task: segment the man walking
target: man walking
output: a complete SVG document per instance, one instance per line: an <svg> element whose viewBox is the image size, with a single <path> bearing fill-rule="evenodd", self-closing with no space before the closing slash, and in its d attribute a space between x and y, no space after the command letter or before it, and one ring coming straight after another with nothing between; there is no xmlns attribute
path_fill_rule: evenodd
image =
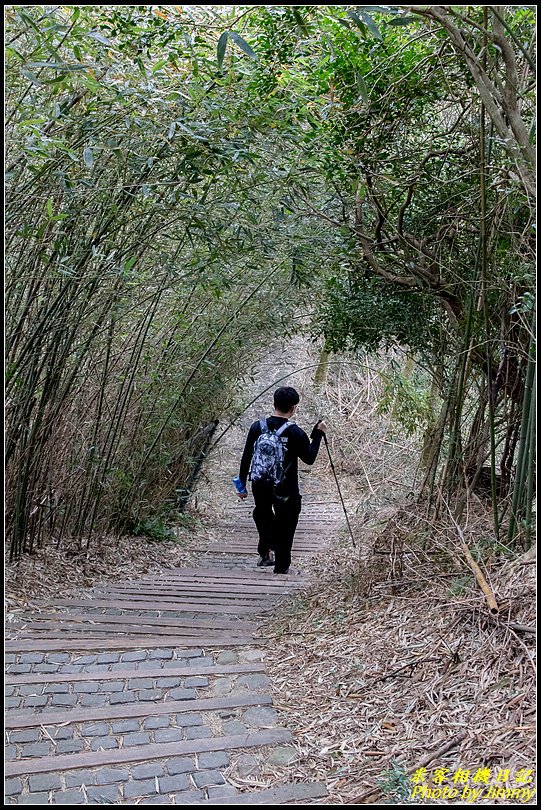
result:
<svg viewBox="0 0 541 810"><path fill-rule="evenodd" d="M310 437L298 426L290 421L295 415L299 399L297 391L290 387L280 387L274 393L274 413L265 420L258 420L250 427L240 465L239 479L245 491L238 494L243 499L247 497L246 482L251 471L252 488L255 504L253 516L259 535L258 552L260 556L259 566L274 566L274 574L287 574L291 563L291 550L301 508L301 499L298 480L298 459L311 466L315 462L323 436L327 429L325 422L321 420L315 425ZM271 434L267 446L281 444L278 471L273 478L261 477L257 470L262 434Z"/></svg>

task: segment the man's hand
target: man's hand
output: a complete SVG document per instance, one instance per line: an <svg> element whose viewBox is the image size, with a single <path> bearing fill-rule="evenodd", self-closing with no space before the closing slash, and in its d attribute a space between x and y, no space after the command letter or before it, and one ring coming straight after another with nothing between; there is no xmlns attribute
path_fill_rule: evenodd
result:
<svg viewBox="0 0 541 810"><path fill-rule="evenodd" d="M242 500L245 500L248 496L248 492L244 492L246 493L237 493L239 498Z"/></svg>
<svg viewBox="0 0 541 810"><path fill-rule="evenodd" d="M317 429L318 430L325 434L327 430L327 426L324 420L319 420L317 424L314 427L310 436L311 440L315 437Z"/></svg>

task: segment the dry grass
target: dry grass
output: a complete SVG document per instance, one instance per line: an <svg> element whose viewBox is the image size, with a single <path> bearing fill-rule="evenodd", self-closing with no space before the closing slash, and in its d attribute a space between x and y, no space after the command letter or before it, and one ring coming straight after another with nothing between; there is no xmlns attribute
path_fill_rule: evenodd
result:
<svg viewBox="0 0 541 810"><path fill-rule="evenodd" d="M501 607L497 620L492 617L464 559L448 551L451 525L434 527L425 551L422 547L428 524L417 507L399 511L359 559L353 559L344 537L331 556L320 559L318 581L301 605L271 623L276 642L267 660L282 720L295 732L299 756L290 778L326 780L332 804L372 802L382 795L377 784L398 762L402 770L410 772L424 763L429 772L438 767L471 769L472 774L479 768L518 770L535 766L533 694L535 681L533 635L516 629L518 625L535 625L534 567L529 559L509 561L494 557L488 575ZM486 527L487 519L480 514L470 525L469 540ZM455 738L459 742L440 758L426 760ZM402 573L396 571L400 560Z"/></svg>
<svg viewBox="0 0 541 810"><path fill-rule="evenodd" d="M37 599L63 598L80 594L82 590L107 582L119 582L139 578L145 574L159 571L167 567L190 565L193 557L187 549L192 533L178 529L178 542L170 541L151 542L147 537L121 537L118 541L111 537L102 537L95 540L89 550L79 549L77 545L45 546L31 555L25 555L16 563L7 565L5 575L5 599L8 613L27 606Z"/></svg>

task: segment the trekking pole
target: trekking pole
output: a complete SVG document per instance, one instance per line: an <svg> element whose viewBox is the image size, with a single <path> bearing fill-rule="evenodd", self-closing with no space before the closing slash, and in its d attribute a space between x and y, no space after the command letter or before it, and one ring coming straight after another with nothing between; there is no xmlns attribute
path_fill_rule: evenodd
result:
<svg viewBox="0 0 541 810"><path fill-rule="evenodd" d="M326 434L324 431L323 436L329 459L330 464L334 477L347 524L354 548L356 548L356 545L352 529L350 523L342 495L335 469L330 452Z"/></svg>

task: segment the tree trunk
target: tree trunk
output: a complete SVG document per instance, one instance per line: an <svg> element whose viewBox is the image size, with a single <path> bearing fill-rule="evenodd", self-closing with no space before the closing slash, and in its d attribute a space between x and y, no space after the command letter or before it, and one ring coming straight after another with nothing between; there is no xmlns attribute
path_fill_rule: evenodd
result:
<svg viewBox="0 0 541 810"><path fill-rule="evenodd" d="M315 372L314 382L316 387L325 387L327 381L330 359L330 353L324 346L321 351L318 365Z"/></svg>

